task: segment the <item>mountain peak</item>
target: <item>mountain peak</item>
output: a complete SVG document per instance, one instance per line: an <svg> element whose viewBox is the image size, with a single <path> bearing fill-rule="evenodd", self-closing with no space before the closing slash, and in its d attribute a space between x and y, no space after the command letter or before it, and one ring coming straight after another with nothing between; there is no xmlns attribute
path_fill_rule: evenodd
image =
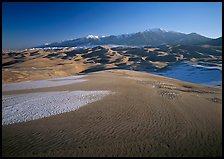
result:
<svg viewBox="0 0 224 159"><path fill-rule="evenodd" d="M199 34L192 32L194 33L187 34L190 35L199 35Z"/></svg>
<svg viewBox="0 0 224 159"><path fill-rule="evenodd" d="M160 28L154 28L150 29L148 29L144 32L167 32L167 31Z"/></svg>
<svg viewBox="0 0 224 159"><path fill-rule="evenodd" d="M100 36L89 35L85 37L88 39L98 39L99 37Z"/></svg>

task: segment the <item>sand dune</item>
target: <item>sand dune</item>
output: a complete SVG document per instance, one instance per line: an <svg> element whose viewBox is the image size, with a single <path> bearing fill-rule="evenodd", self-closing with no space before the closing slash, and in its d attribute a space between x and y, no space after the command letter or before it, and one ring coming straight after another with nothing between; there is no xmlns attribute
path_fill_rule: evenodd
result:
<svg viewBox="0 0 224 159"><path fill-rule="evenodd" d="M76 110L27 122L18 123L2 126L2 146L3 156L107 156L146 156L150 157L157 156L217 156L222 157L222 93L221 89L203 86L164 77L139 72L123 70L109 70L89 74L84 78L88 80L80 83L72 83L67 85L25 90L4 91L3 96L15 95L16 96L31 93L48 93L68 91L95 91L99 90L115 92L107 96ZM63 101L59 105L63 106Z"/></svg>
<svg viewBox="0 0 224 159"><path fill-rule="evenodd" d="M150 47L134 48L130 48L99 46L91 48L81 49L77 49L71 48L67 50L59 49L38 50L33 50L3 51L2 58L2 74L3 76L2 83L10 83L27 81L32 80L40 80L54 78L59 77L57 78L83 73L87 73L111 69L118 68L116 69L139 70L149 72L162 69L170 65L183 60L196 62L202 62L206 64L212 64L213 68L218 67L222 64L222 52L221 48L214 49L213 47L209 47L205 48L200 46L182 45L163 45L157 48Z"/></svg>

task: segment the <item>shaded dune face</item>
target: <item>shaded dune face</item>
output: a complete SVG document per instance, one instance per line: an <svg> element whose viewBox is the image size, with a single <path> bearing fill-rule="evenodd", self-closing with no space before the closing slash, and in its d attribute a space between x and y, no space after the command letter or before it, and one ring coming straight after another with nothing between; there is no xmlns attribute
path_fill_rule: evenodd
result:
<svg viewBox="0 0 224 159"><path fill-rule="evenodd" d="M219 66L222 64L222 51L220 47L208 47L185 45L162 45L158 47L129 48L115 47L111 48L106 46L100 46L92 48L82 49L75 49L71 48L65 49L32 50L10 51L3 51L2 60L3 83L10 83L31 80L47 79L51 78L69 76L76 74L87 73L111 69L122 69L143 71L150 72L159 70L180 61L184 60L198 62L203 62L210 65Z"/></svg>
<svg viewBox="0 0 224 159"><path fill-rule="evenodd" d="M155 75L132 71L124 70L108 70L91 73L82 79L87 79L87 81L78 83L72 83L67 85L25 90L4 91L2 96L22 96L25 94L31 94L38 93L42 95L58 92L58 107L63 108L64 103L60 100L64 92L88 91L93 92L98 90L115 92L93 102L88 104L76 110L44 118L2 126L2 146L3 156L73 156L77 157L86 156L145 156L150 157L163 156L196 156L200 157L211 156L222 157L222 91L217 88L207 87ZM65 95L73 100L76 98ZM38 109L38 104L34 106ZM76 100L72 103L76 104Z"/></svg>

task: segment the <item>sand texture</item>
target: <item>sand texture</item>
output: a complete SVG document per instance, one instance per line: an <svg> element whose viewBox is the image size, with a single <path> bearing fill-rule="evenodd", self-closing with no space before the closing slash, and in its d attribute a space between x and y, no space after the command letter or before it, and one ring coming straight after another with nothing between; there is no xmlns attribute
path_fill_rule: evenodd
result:
<svg viewBox="0 0 224 159"><path fill-rule="evenodd" d="M214 68L222 68L222 47L215 47L209 46L205 48L202 46L180 45L162 45L157 48L152 47L128 48L118 47L98 46L91 48L75 49L70 47L68 50L60 49L51 49L43 50L39 49L33 50L2 50L2 83L8 83L21 82L33 80L41 80L74 75L112 69L121 69L151 72L162 69L181 61L191 61L195 64L199 63L203 63Z"/></svg>
<svg viewBox="0 0 224 159"><path fill-rule="evenodd" d="M60 99L66 96L72 100L77 104L72 95L68 96L62 93L68 92L85 91L109 91L114 93L108 94L102 98L79 108L74 111L71 111L25 122L16 123L2 126L2 150L3 156L73 156L77 157L84 156L138 156L156 157L159 156L172 156L176 157L183 156L198 156L202 157L209 156L222 156L222 89L216 88L208 87L154 75L134 71L118 70L108 70L89 74L82 78L69 80L80 80L85 79L85 82L75 83L69 83L66 85L59 85L50 87L30 89L5 91L3 92L3 97L11 97L24 96L24 94L40 94L45 97L55 92L63 96L57 97L58 105L55 110L62 109L66 105ZM37 103L29 105L36 107L31 112L39 107ZM52 105L48 104L42 110L46 109ZM11 107L18 105L18 104L10 104ZM18 99L14 102L21 102ZM42 98L40 104L44 102Z"/></svg>

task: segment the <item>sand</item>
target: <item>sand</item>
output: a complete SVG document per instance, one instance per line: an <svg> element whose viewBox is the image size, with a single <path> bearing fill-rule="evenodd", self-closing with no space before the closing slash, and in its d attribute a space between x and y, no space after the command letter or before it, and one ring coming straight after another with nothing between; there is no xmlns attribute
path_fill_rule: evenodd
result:
<svg viewBox="0 0 224 159"><path fill-rule="evenodd" d="M155 157L160 156L188 156L186 157L198 156L202 157L209 156L222 157L222 89L216 88L208 87L150 74L140 72L121 70L109 70L89 74L84 78L88 81L77 83L72 83L67 85L25 90L4 91L2 96L13 95L20 95L30 93L47 93L67 91L97 91L97 90L114 92L114 94L105 96L101 99L80 108L76 110L35 120L7 125L2 125L2 148L3 156L73 156L77 157L84 156L139 156Z"/></svg>
<svg viewBox="0 0 224 159"><path fill-rule="evenodd" d="M5 50L2 51L2 83L11 83L28 81L33 80L39 80L64 77L74 75L118 68L116 69L139 70L149 72L159 70L178 62L183 61L191 61L195 64L203 62L203 65L210 65L214 68L209 67L210 69L219 68L222 63L222 48L220 47L214 49L213 47L208 47L185 45L163 45L156 48L142 47L138 48L128 47L125 48L121 47L116 47L98 46L91 48L81 49L69 48L68 50L58 49L53 49L43 50L39 49L31 50L13 50L9 51Z"/></svg>

